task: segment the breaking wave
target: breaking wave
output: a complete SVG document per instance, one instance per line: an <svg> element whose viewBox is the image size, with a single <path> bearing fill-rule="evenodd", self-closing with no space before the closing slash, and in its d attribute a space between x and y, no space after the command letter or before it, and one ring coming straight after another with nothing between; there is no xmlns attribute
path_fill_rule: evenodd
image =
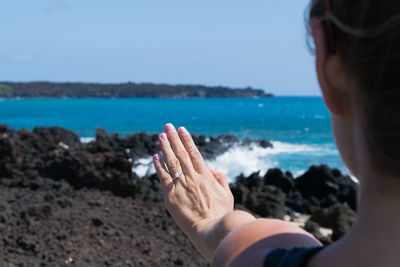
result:
<svg viewBox="0 0 400 267"><path fill-rule="evenodd" d="M329 162L330 160L339 158L337 148L331 144L295 144L276 141L272 141L273 148L264 148L254 144L243 146L234 146L224 153L211 160L206 160L207 165L228 175L230 182L234 182L235 177L242 173L247 176L254 172L260 171L260 175L264 175L271 168L279 168L291 171L295 177L302 174L313 164L320 164ZM132 170L140 177L155 173L151 156L137 160L134 164ZM335 167L343 169L339 161Z"/></svg>

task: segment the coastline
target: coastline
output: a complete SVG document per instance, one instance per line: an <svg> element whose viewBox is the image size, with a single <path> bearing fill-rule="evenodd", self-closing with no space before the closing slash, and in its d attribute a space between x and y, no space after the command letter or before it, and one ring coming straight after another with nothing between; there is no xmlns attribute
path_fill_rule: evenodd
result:
<svg viewBox="0 0 400 267"><path fill-rule="evenodd" d="M68 130L56 127L46 128L39 127L31 131L10 129L5 125L0 125L0 147L3 156L0 161L0 207L4 214L0 218L0 230L5 233L2 245L3 264L15 264L22 262L64 264L68 261L78 264L103 264L107 261L112 265L126 261L133 265L143 265L161 264L165 266L179 265L192 266L204 265L204 262L167 214L163 205L161 190L157 177L152 174L140 178L132 171L134 162L158 152L158 136L141 133L121 138L116 132L109 135L104 129L96 128L96 139L86 144L82 143L76 134ZM295 177L289 172L284 172L279 169L270 169L264 176L256 172L246 176L240 174L231 185L236 208L250 211L257 216L284 219L295 222L313 234L324 244L328 244L344 235L355 219L357 184L338 170L323 165L313 166L301 176ZM250 143L262 147L272 147L271 143L264 139L239 140L236 136L224 135L208 138L202 135L193 137L205 159L212 159L224 153L231 147Z"/></svg>
<svg viewBox="0 0 400 267"><path fill-rule="evenodd" d="M265 92L261 89L254 89L250 87L244 88L231 88L220 86L186 85L152 84L154 83L121 83L109 84L105 83L55 82L42 81L34 82L20 82L0 81L0 97L9 98L15 98L19 97L24 98L230 98L253 97L273 97L273 95Z"/></svg>
<svg viewBox="0 0 400 267"><path fill-rule="evenodd" d="M227 173L232 180L244 169L246 176L261 169L261 174L265 174L269 168L279 168L290 171L296 176L300 175L312 165L327 164L348 174L348 170L342 161L336 148L330 128L329 114L325 109L321 98L303 98L278 97L258 99L243 98L235 99L135 99L130 98L120 99L35 99L5 100L0 103L0 115L2 122L14 129L24 129L32 130L37 126L49 127L55 125L70 129L82 137L95 137L94 130L98 125L110 132L115 131L122 137L138 132L145 131L150 134L162 132L162 125L169 121L177 125L184 125L191 133L202 134L215 137L225 134L234 135L242 140L246 138L268 138L274 146L274 150L266 148L245 146L234 148L212 161L208 161L209 165Z"/></svg>

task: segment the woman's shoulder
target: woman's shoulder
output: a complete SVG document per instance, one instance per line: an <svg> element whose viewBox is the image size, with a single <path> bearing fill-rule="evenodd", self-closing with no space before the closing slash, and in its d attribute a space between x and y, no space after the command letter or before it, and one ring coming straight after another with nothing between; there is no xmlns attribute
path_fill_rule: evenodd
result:
<svg viewBox="0 0 400 267"><path fill-rule="evenodd" d="M232 267L249 265L254 266L262 266L266 256L272 252L279 248L291 248L296 247L311 248L323 246L313 236L302 229L290 223L273 219L258 219L258 220L240 227L225 237L218 247L213 260L213 266L232 266Z"/></svg>

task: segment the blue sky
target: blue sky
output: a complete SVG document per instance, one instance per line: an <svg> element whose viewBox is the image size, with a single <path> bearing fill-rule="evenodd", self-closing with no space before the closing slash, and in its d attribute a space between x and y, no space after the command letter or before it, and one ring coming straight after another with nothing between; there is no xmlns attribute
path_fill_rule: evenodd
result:
<svg viewBox="0 0 400 267"><path fill-rule="evenodd" d="M315 73L314 58L309 52L306 45L306 33L303 20L304 10L308 4L308 0L288 0L284 1L260 0L247 1L227 0L203 0L199 1L169 0L85 0L0 0L0 35L2 39L0 47L0 80L17 81L35 81L39 80L60 81L103 82L147 82L177 84L223 85L237 88L250 86L254 88L260 88L278 95L320 95Z"/></svg>

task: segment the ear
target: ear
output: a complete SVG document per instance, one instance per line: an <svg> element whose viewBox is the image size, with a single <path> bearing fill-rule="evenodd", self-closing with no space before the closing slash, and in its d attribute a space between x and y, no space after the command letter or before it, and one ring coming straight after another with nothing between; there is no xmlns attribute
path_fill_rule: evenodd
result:
<svg viewBox="0 0 400 267"><path fill-rule="evenodd" d="M316 52L316 68L318 79L323 95L324 101L331 113L336 115L340 115L343 111L342 106L342 101L341 96L338 90L332 82L333 74L330 70L329 66L332 62L333 57L337 57L337 55L331 55L328 48L325 34L325 30L322 23L318 23L317 25L313 26L312 31L312 35L314 40Z"/></svg>

